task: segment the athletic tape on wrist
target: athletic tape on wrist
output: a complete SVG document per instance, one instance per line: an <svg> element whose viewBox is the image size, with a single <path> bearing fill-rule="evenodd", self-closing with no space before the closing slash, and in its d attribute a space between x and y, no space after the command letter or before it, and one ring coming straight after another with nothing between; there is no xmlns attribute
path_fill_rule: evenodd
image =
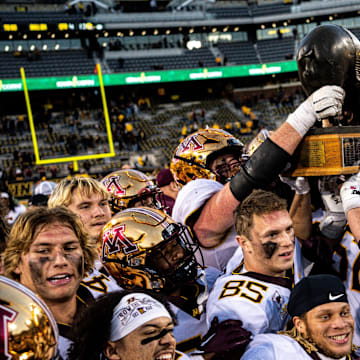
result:
<svg viewBox="0 0 360 360"><path fill-rule="evenodd" d="M298 132L301 137L304 137L310 128L315 124L316 118L311 104L309 99L301 104L295 111L295 112L289 115L286 121L288 123Z"/></svg>

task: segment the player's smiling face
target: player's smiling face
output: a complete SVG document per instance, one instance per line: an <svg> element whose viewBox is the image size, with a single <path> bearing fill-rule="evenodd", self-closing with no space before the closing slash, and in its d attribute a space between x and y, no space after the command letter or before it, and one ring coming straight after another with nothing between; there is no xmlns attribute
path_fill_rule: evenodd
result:
<svg viewBox="0 0 360 360"><path fill-rule="evenodd" d="M33 242L30 246L28 253L22 255L20 263L16 271L20 276L20 282L36 293L49 305L56 303L67 301L74 298L83 276L83 266L84 258L82 249L79 241L72 229L65 225L58 222L44 225L37 233Z"/></svg>
<svg viewBox="0 0 360 360"><path fill-rule="evenodd" d="M319 350L319 351L332 358L340 359L351 352L352 348L352 341L354 329L354 320L350 312L350 308L348 303L340 302L333 302L325 304L316 307L306 313L304 320L299 319L297 328L302 333L305 338L309 338Z"/></svg>
<svg viewBox="0 0 360 360"><path fill-rule="evenodd" d="M245 258L245 266L248 271L255 271L270 276L284 276L286 271L292 267L293 263L295 238L294 235L293 223L287 210L281 210L261 215L253 215L253 223L250 232L250 239L245 240L244 254Z"/></svg>
<svg viewBox="0 0 360 360"><path fill-rule="evenodd" d="M129 360L174 360L175 354L176 341L172 333L173 323L168 317L160 317L147 322L122 339L107 346L106 353L107 358L113 360L120 360L124 359ZM166 334L159 338L155 338L164 330L169 330ZM145 344L142 342L150 338L154 338L153 340Z"/></svg>

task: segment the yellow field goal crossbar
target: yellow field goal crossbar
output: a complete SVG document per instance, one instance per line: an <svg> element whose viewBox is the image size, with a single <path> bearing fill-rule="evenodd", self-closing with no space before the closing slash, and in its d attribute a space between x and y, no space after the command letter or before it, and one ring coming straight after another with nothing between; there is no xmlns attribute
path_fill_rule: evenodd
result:
<svg viewBox="0 0 360 360"><path fill-rule="evenodd" d="M36 132L33 119L31 105L26 82L25 71L23 67L20 68L20 71L23 84L25 98L32 139L33 145L34 146L35 162L37 165L44 164L48 164L68 162L74 162L74 170L77 171L78 169L78 165L77 161L82 160L96 159L109 157L113 157L116 155L114 151L114 147L109 116L108 111L104 86L103 81L100 64L98 63L96 67L99 79L100 88L102 101L106 127L109 148L109 152L105 153L100 153L88 155L82 155L65 157L48 159L40 159L39 150L36 136Z"/></svg>

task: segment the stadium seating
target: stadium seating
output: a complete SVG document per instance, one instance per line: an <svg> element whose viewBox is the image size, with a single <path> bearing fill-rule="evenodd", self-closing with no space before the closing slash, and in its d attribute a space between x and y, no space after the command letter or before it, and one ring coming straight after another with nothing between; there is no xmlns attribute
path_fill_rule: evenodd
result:
<svg viewBox="0 0 360 360"><path fill-rule="evenodd" d="M122 65L118 60L110 59L106 61L113 72L123 72L142 71L159 70L163 69L166 70L170 69L195 68L199 67L199 61L200 59L205 67L209 67L216 66L215 58L208 48L201 48L203 49L185 50L183 55L166 56L140 57L123 59Z"/></svg>
<svg viewBox="0 0 360 360"><path fill-rule="evenodd" d="M249 6L249 12L251 16L255 17L259 16L263 16L276 15L289 13L291 12L291 8L290 4L287 4L279 2L275 2L270 4L260 5L253 4Z"/></svg>
<svg viewBox="0 0 360 360"><path fill-rule="evenodd" d="M33 77L69 75L92 74L94 73L95 63L93 59L89 59L85 50L68 50L64 51L41 51L39 60L28 61L27 52L22 56L15 56L10 53L0 52L0 78L19 78L20 74L19 71L20 67L24 67L26 75L29 77Z"/></svg>
<svg viewBox="0 0 360 360"><path fill-rule="evenodd" d="M295 41L293 37L289 37L281 39L275 39L261 40L257 42L257 47L262 63L268 63L278 61L282 61L289 57L294 55L295 51Z"/></svg>
<svg viewBox="0 0 360 360"><path fill-rule="evenodd" d="M218 47L222 53L226 56L229 64L236 64L240 65L245 64L257 64L260 62L258 58L254 47L251 42L245 42L243 41L241 42L218 43Z"/></svg>
<svg viewBox="0 0 360 360"><path fill-rule="evenodd" d="M68 14L64 12L54 11L37 11L19 12L1 11L1 19L6 19L6 22L10 24L21 24L34 23L38 24L43 23L49 24L54 23L78 23L86 21L82 14Z"/></svg>

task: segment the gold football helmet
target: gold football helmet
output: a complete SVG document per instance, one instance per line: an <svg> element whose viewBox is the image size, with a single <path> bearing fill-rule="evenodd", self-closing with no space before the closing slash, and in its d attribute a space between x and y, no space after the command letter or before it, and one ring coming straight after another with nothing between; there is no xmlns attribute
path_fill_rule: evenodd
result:
<svg viewBox="0 0 360 360"><path fill-rule="evenodd" d="M25 359L30 360L50 360L58 359L57 342L58 344L58 328L52 314L44 302L40 299L30 290L17 282L5 277L0 276L0 342L0 359L19 360Z"/></svg>
<svg viewBox="0 0 360 360"><path fill-rule="evenodd" d="M169 290L181 283L196 279L198 264L193 253L199 248L197 242L192 238L188 228L181 224L176 222L162 211L146 207L139 207L127 209L115 215L113 219L104 227L100 238L102 242L101 247L101 259L108 272L116 279L120 286L130 289L135 288L142 288L158 290Z"/></svg>
<svg viewBox="0 0 360 360"><path fill-rule="evenodd" d="M182 186L192 180L200 178L216 180L224 184L229 177L223 175L227 169L223 168L219 171L213 172L210 168L211 161L220 155L230 153L235 154L238 159L238 165L233 175L240 169L242 152L244 145L242 142L226 131L219 129L208 128L196 132L190 135L181 142L176 149L170 167L176 181Z"/></svg>
<svg viewBox="0 0 360 360"><path fill-rule="evenodd" d="M111 194L110 204L113 215L114 214L127 208L135 207L137 202L142 206L148 206L161 209L161 203L158 199L162 192L148 176L140 171L133 169L123 169L111 173L104 177L101 181Z"/></svg>

